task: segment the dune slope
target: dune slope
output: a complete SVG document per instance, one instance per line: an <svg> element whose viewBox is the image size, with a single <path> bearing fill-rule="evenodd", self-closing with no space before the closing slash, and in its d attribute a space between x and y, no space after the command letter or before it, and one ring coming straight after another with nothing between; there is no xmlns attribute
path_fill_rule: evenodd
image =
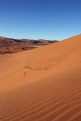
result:
<svg viewBox="0 0 81 121"><path fill-rule="evenodd" d="M0 108L0 116L1 121L80 121L81 119L81 35L80 35L73 37L54 44L52 44L32 50L13 54L11 55L0 55Z"/></svg>

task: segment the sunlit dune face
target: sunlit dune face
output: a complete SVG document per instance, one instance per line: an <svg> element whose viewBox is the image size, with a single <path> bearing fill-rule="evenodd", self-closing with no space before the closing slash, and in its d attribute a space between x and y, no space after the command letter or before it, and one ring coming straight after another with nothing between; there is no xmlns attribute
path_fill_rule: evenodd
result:
<svg viewBox="0 0 81 121"><path fill-rule="evenodd" d="M0 55L0 98L1 102L0 104L1 110L0 108L1 121L80 121L81 119L81 35L80 35L52 44L48 45L28 51L21 52L12 54L8 54Z"/></svg>

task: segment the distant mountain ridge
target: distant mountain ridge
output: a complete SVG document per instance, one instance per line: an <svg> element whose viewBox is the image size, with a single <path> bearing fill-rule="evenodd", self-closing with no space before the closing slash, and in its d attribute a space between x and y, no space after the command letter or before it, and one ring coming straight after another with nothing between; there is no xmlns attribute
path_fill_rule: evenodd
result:
<svg viewBox="0 0 81 121"><path fill-rule="evenodd" d="M5 44L3 45L11 43L10 44L14 43L12 44L21 43L29 43L42 44L47 44L57 42L57 40L52 40L54 41L50 40L40 39L36 40L32 39L16 39L4 37L0 36L0 45L3 44L1 45Z"/></svg>
<svg viewBox="0 0 81 121"><path fill-rule="evenodd" d="M46 45L52 43L59 42L56 40L52 40L54 41L42 39L35 40L33 39L17 39L9 38L1 36L0 37L0 54L9 53L19 52L22 51L32 49L38 47L42 45Z"/></svg>

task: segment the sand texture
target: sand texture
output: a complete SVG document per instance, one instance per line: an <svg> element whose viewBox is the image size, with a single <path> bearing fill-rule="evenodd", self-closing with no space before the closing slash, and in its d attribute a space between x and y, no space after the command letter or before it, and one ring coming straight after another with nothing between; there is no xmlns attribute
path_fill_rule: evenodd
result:
<svg viewBox="0 0 81 121"><path fill-rule="evenodd" d="M44 46L28 51L21 52L12 54L8 54L0 55L0 121L81 121L81 34L76 36L75 36L59 42Z"/></svg>

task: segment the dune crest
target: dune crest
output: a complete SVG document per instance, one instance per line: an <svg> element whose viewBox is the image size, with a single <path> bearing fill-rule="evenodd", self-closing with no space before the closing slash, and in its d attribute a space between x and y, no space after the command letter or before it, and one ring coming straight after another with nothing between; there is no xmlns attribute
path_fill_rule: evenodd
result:
<svg viewBox="0 0 81 121"><path fill-rule="evenodd" d="M6 55L0 55L0 69L1 67L0 74L0 95L1 101L0 105L1 121L80 121L81 119L81 34L76 36L75 36L59 42L41 47L33 50L16 53L15 53L11 55L10 54Z"/></svg>

